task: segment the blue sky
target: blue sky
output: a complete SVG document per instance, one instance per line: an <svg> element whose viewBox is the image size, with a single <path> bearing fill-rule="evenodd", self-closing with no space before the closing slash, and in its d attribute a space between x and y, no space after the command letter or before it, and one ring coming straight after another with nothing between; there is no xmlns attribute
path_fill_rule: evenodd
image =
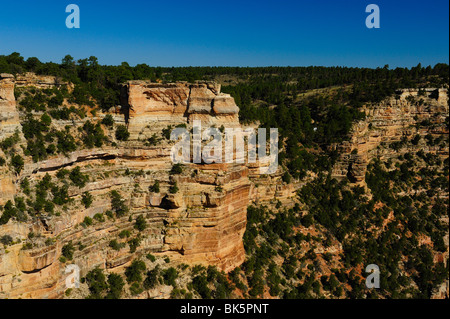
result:
<svg viewBox="0 0 450 319"><path fill-rule="evenodd" d="M374 67L385 65L407 67L449 62L449 0L429 0L425 1L407 0L349 0L261 1L230 0L226 1L202 0L143 1L131 0L126 1L44 0L24 0L20 1L2 1L0 8L0 54L19 52L25 57L36 56L42 61L60 62L67 53L78 59L96 55L101 64L119 64L125 60L132 65L144 63L154 66L307 66L312 65ZM381 29L369 29L365 27L366 5L376 3L381 10ZM66 29L65 22L67 15L64 8L71 3L78 4L81 12L81 29Z"/></svg>

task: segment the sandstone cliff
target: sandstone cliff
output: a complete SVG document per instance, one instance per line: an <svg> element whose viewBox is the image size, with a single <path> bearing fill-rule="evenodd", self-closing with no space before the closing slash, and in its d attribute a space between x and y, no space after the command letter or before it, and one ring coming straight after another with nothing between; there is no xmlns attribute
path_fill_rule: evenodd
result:
<svg viewBox="0 0 450 319"><path fill-rule="evenodd" d="M121 106L114 109L113 115L116 125L126 125L131 137L126 141L117 140L113 130L103 126L109 141L104 146L87 149L81 147L67 154L50 155L47 159L35 162L27 155L21 173L16 174L8 163L0 168L0 206L17 197L36 199L25 194L20 184L28 179L31 189L39 188L42 181L48 173L54 186L61 187L67 183L67 204L56 207L53 213L31 214L24 223L11 218L5 225L0 225L0 237L8 234L14 241L8 245L0 245L0 298L61 298L65 292L66 267L69 263L79 265L82 277L97 266L110 273L122 273L131 261L151 253L156 256L168 256L173 263L216 265L226 272L243 263L245 256L242 238L246 228L246 209L251 202L276 204L279 200L286 207L294 204L296 191L311 177L288 184L282 182L282 169L271 175L260 175L258 163L186 164L180 174L171 174L170 150L174 143L162 137L162 131L181 125L190 131L195 120L201 120L203 126L241 127L238 118L239 109L232 96L220 92L220 85L209 82L188 83L184 82L162 84L143 81L131 81L123 84L121 92ZM379 156L386 160L395 155L394 151L381 145L400 141L403 136L411 137L417 134L424 136L430 132L416 125L424 120L437 123L436 129L430 133L436 136L447 133L442 124L448 113L448 99L446 90L432 90L419 94L418 90L409 89L398 92L397 96L378 104L365 106L366 119L354 125L351 140L335 147L340 149L341 155L331 174L338 179L348 178L353 182L364 185L366 167L372 158ZM30 74L14 77L3 73L0 77L0 141L22 130L21 121L25 116L16 103L13 87L46 89L61 85L60 81L52 77L41 77ZM130 211L123 216L108 217L107 213L111 208L111 191L117 191ZM76 133L87 119L72 118L71 120L52 120L52 128ZM71 184L67 176L58 178L58 173L65 169L70 171L78 167L90 180L82 187ZM423 144L421 148L448 157L448 149ZM70 242L74 247L73 260L63 260L62 251ZM98 123L107 115L98 111L87 116L90 121ZM135 229L136 219L142 215L148 226L140 232ZM14 145L14 151L22 155L26 144L20 132L20 142ZM93 201L87 209L81 201L86 192L92 195ZM127 244L129 239L140 239L134 252ZM110 246L114 239L120 246L116 250ZM157 192L151 188L158 181L160 186ZM0 150L0 157L10 158ZM120 236L127 231L131 237ZM175 184L179 191L172 191Z"/></svg>
<svg viewBox="0 0 450 319"><path fill-rule="evenodd" d="M16 107L16 102L14 94L14 90L15 80L13 76L9 74L0 74L0 140L7 138L14 134L16 131L21 133L21 128L18 111ZM11 200L15 194L15 186L13 182L13 173L4 166L0 166L0 205L4 205L7 200ZM0 148L0 157L3 158L5 157L3 152Z"/></svg>
<svg viewBox="0 0 450 319"><path fill-rule="evenodd" d="M15 132L16 129L20 129L19 114L16 107L16 103L14 94L14 90L15 80L13 76L9 74L0 74L0 135L2 138L7 137Z"/></svg>
<svg viewBox="0 0 450 319"><path fill-rule="evenodd" d="M124 112L127 119L129 118L129 126L130 132L136 134L141 129L147 125L167 125L184 123L186 122L191 123L195 120L201 120L203 125L216 125L239 126L238 117L238 113L239 109L231 96L220 92L220 85L215 83L204 83L200 82L193 84L183 82L163 84L157 83L151 83L143 81L130 81L123 86L122 91L122 104L124 107Z"/></svg>
<svg viewBox="0 0 450 319"><path fill-rule="evenodd" d="M419 96L419 89L405 89L399 91L396 96L387 99L378 104L365 106L366 119L357 123L353 127L351 139L336 146L339 150L340 157L332 172L333 177L340 179L346 178L355 183L364 184L366 168L371 159L379 155L383 162L399 154L387 146L394 142L399 142L403 138L412 139L415 135L426 136L429 132L436 137L449 132L445 127L444 123L449 111L447 89L427 89ZM422 150L448 157L448 148L439 145L427 146L423 140L420 146ZM437 127L430 132L428 127L419 127L421 121L428 121ZM383 145L387 147L379 147Z"/></svg>
<svg viewBox="0 0 450 319"><path fill-rule="evenodd" d="M135 258L149 253L168 256L175 262L215 265L227 272L245 261L242 238L246 225L246 208L249 202L250 182L248 178L248 168L243 164L184 165L183 174L169 175L171 167L170 152L173 142L162 139L157 146L143 143L154 134L161 135L161 130L172 125L185 125L188 129L194 118L210 125L239 127L237 106L229 95L220 93L220 86L213 83L194 83L159 84L137 81L124 84L122 95L124 108L114 116L117 124L126 123L131 134L127 142L115 141L115 146L78 150L67 155L51 156L46 160L34 163L26 157L24 169L16 176L6 164L1 170L0 198L5 202L15 196L23 195L17 185L27 177L32 188L47 174L58 184L56 173L63 168L70 170L76 167L89 176L89 182L83 187L69 186L68 194L73 203L56 210L56 214L43 214L29 218L27 222L19 223L12 218L6 225L0 226L0 235L10 235L14 241L12 245L0 248L0 297L49 298L61 297L65 289L65 266L70 263L80 266L82 276L95 267L106 269L110 272L120 272ZM14 77L3 74L0 87L1 107L1 140L9 136L20 126L19 115L14 97ZM113 189L118 191L131 211L125 216L94 223L87 227L83 223L86 217L92 218L97 214L104 214L111 206L110 193ZM125 230L135 234L134 225L138 215L144 215L148 227L137 235L141 241L134 253L127 246L115 251L109 247L111 240L119 239L118 234ZM22 76L16 80L23 87L31 86L43 89L56 85L54 79ZM60 261L62 247L71 242L80 249L75 249L73 260L65 262ZM93 195L93 204L86 209L80 202L82 195L85 191ZM149 188L156 180L161 184L159 193L152 192ZM65 127L66 121L54 121L52 125L56 127ZM180 190L174 194L168 189L176 183ZM89 120L101 120L104 115L100 113ZM29 233L38 234L30 240ZM25 241L31 245L24 248ZM115 140L113 133L108 135Z"/></svg>

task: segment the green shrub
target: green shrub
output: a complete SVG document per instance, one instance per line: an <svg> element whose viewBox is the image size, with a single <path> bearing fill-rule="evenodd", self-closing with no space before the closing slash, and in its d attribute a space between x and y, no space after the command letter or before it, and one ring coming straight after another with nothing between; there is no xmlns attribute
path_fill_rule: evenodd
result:
<svg viewBox="0 0 450 319"><path fill-rule="evenodd" d="M125 283L123 279L120 275L112 273L108 277L108 283L109 289L105 299L120 299Z"/></svg>
<svg viewBox="0 0 450 319"><path fill-rule="evenodd" d="M116 239L110 241L109 246L110 247L115 250L118 251L122 248L126 246L125 245L124 243L118 243Z"/></svg>
<svg viewBox="0 0 450 319"><path fill-rule="evenodd" d="M134 282L141 283L143 279L142 278L142 274L146 269L145 263L143 261L139 260L134 260L130 266L126 268L125 273L126 279L128 283L130 283Z"/></svg>
<svg viewBox="0 0 450 319"><path fill-rule="evenodd" d="M149 187L149 191L155 193L159 193L160 191L160 184L158 180L157 179L153 185Z"/></svg>
<svg viewBox="0 0 450 319"><path fill-rule="evenodd" d="M68 187L69 186L65 185L60 187L56 186L53 186L51 190L51 191L53 195L53 203L54 203L61 206L71 201L70 200L68 192Z"/></svg>
<svg viewBox="0 0 450 319"><path fill-rule="evenodd" d="M9 201L4 205L3 209L3 213L1 217L0 218L0 225L4 225L4 224L8 223L9 220L14 217L17 218L19 213L19 211L13 204L11 200L7 200Z"/></svg>
<svg viewBox="0 0 450 319"><path fill-rule="evenodd" d="M68 296L66 297L70 296L71 292L72 292L72 288L68 288L67 290L66 288L65 295L66 296Z"/></svg>
<svg viewBox="0 0 450 319"><path fill-rule="evenodd" d="M4 235L0 237L0 243L6 246L11 245L13 242L13 240L11 236L9 235Z"/></svg>
<svg viewBox="0 0 450 319"><path fill-rule="evenodd" d="M179 190L179 189L176 182L174 184L170 186L169 191L172 194L174 194L178 192Z"/></svg>
<svg viewBox="0 0 450 319"><path fill-rule="evenodd" d="M130 293L133 295L138 295L142 293L143 291L143 289L139 283L135 282L130 286Z"/></svg>
<svg viewBox="0 0 450 319"><path fill-rule="evenodd" d="M111 114L108 114L102 119L101 123L105 125L105 126L112 127L113 127L113 126L115 122L113 116Z"/></svg>
<svg viewBox="0 0 450 319"><path fill-rule="evenodd" d="M154 134L149 138L147 140L146 145L149 146L155 146L159 144L161 140L161 138L160 138L155 134Z"/></svg>
<svg viewBox="0 0 450 319"><path fill-rule="evenodd" d="M177 163L173 165L169 173L171 175L178 175L182 173L183 171L183 167L181 163Z"/></svg>
<svg viewBox="0 0 450 319"><path fill-rule="evenodd" d="M86 121L82 129L83 133L82 138L83 142L87 148L100 147L102 146L107 139L107 137L105 136L100 124L98 123L94 125L90 121Z"/></svg>
<svg viewBox="0 0 450 319"><path fill-rule="evenodd" d="M139 236L128 241L128 244L130 248L130 253L134 253L139 246L141 242L141 238Z"/></svg>
<svg viewBox="0 0 450 319"><path fill-rule="evenodd" d="M68 175L70 172L66 169L62 168L64 169L60 169L57 173L56 175L58 179L65 179L66 175Z"/></svg>
<svg viewBox="0 0 450 319"><path fill-rule="evenodd" d="M68 259L68 260L72 260L73 258L73 254L75 250L74 246L73 246L72 242L69 242L69 243L63 246L62 249L62 256Z"/></svg>
<svg viewBox="0 0 450 319"><path fill-rule="evenodd" d="M24 167L24 162L23 158L19 155L13 155L11 159L11 165L12 165L14 169L17 174L21 174L20 173Z"/></svg>
<svg viewBox="0 0 450 319"><path fill-rule="evenodd" d="M176 282L175 281L178 276L178 273L176 269L172 267L170 267L163 272L163 276L164 282L166 285L170 285L174 287L176 286Z"/></svg>
<svg viewBox="0 0 450 319"><path fill-rule="evenodd" d="M89 192L85 192L82 194L82 198L81 200L85 208L89 208L91 205L93 201L93 197Z"/></svg>
<svg viewBox="0 0 450 319"><path fill-rule="evenodd" d="M5 139L1 142L0 143L0 148L5 152L9 149L11 148L18 143L19 143L20 140L19 133L17 130L13 135Z"/></svg>
<svg viewBox="0 0 450 319"><path fill-rule="evenodd" d="M88 285L90 293L89 299L101 299L103 294L108 287L108 283L107 285L105 274L104 276L102 269L96 268L92 270L86 275L85 280Z"/></svg>
<svg viewBox="0 0 450 319"><path fill-rule="evenodd" d="M136 229L139 231L143 231L147 226L146 220L145 219L143 215L139 215L136 220L134 227Z"/></svg>
<svg viewBox="0 0 450 319"><path fill-rule="evenodd" d="M131 234L130 231L126 230L124 230L119 233L119 237L123 239L123 238L127 237L125 238L129 238Z"/></svg>
<svg viewBox="0 0 450 319"><path fill-rule="evenodd" d="M117 140L122 141L127 141L130 135L130 134L126 126L122 125L119 125L116 130L116 131L115 135Z"/></svg>
<svg viewBox="0 0 450 319"><path fill-rule="evenodd" d="M159 283L158 279L160 270L159 271L159 266L156 266L154 269L147 272L147 276L143 284L144 288L147 290L155 288L158 284Z"/></svg>
<svg viewBox="0 0 450 319"><path fill-rule="evenodd" d="M105 213L105 215L109 217L111 219L115 218L114 217L113 212L111 210L107 210Z"/></svg>
<svg viewBox="0 0 450 319"><path fill-rule="evenodd" d="M169 140L170 138L170 136L173 128L171 125L166 128L162 130L162 135L165 139Z"/></svg>
<svg viewBox="0 0 450 319"><path fill-rule="evenodd" d="M96 220L100 222L104 222L105 220L105 219L104 215L100 213L97 213L92 217Z"/></svg>
<svg viewBox="0 0 450 319"><path fill-rule="evenodd" d="M55 243L55 239L51 238L47 238L45 242L45 245L48 246L53 245Z"/></svg>
<svg viewBox="0 0 450 319"><path fill-rule="evenodd" d="M112 209L115 213L117 217L121 217L125 215L129 210L127 206L125 205L124 201L119 193L115 190L114 190L110 192L111 203L111 207Z"/></svg>
<svg viewBox="0 0 450 319"><path fill-rule="evenodd" d="M28 196L30 196L31 192L29 180L27 177L23 179L20 184L22 191Z"/></svg>
<svg viewBox="0 0 450 319"><path fill-rule="evenodd" d="M51 125L52 121L51 117L46 113L44 113L41 117L41 122L42 124L45 128L46 131L50 125Z"/></svg>
<svg viewBox="0 0 450 319"><path fill-rule="evenodd" d="M287 184L290 184L291 180L291 175L287 172L285 172L282 177L283 182Z"/></svg>
<svg viewBox="0 0 450 319"><path fill-rule="evenodd" d="M74 185L80 188L84 187L89 180L89 179L88 175L85 175L81 173L80 167L76 167L71 171L69 175L69 179L71 180Z"/></svg>
<svg viewBox="0 0 450 319"><path fill-rule="evenodd" d="M211 297L212 297L210 288L208 286L208 282L205 275L197 275L192 281L192 285L195 290L202 298L203 299L211 299Z"/></svg>
<svg viewBox="0 0 450 319"><path fill-rule="evenodd" d="M76 141L75 143L75 138L71 135L69 131L56 131L55 134L57 138L57 148L60 153L67 154L76 150L77 148Z"/></svg>
<svg viewBox="0 0 450 319"><path fill-rule="evenodd" d="M93 223L93 222L92 218L91 218L87 216L86 216L83 221L84 224L88 226L92 225Z"/></svg>

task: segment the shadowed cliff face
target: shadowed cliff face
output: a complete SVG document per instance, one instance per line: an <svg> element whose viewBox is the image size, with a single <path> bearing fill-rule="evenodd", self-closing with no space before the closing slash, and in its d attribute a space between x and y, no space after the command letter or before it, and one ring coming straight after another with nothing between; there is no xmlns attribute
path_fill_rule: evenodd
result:
<svg viewBox="0 0 450 319"><path fill-rule="evenodd" d="M13 174L8 166L1 167L0 196L4 203L15 196L25 196L17 185L27 177L32 189L48 174L53 184L60 187L68 178L59 179L56 175L62 168L70 171L77 167L90 178L82 188L68 182L68 198L73 201L55 209L55 213L29 217L27 221L17 222L13 217L6 225L0 225L0 236L10 235L16 243L0 250L0 297L49 298L61 297L65 290L65 267L69 264L79 265L82 277L96 266L119 274L135 259L151 253L157 256L169 256L173 263L215 265L227 272L243 263L245 255L242 239L246 226L246 209L249 203L250 182L248 178L248 168L243 164L184 165L182 174L169 174L173 164L170 159L170 152L173 142L164 139L154 146L144 142L154 134L161 136L161 130L172 125L185 124L188 128L193 119L198 119L205 123L239 128L237 105L229 95L220 93L220 86L213 83L195 83L158 84L143 82L131 82L124 85L122 96L124 100L122 111L113 116L117 124L125 123L125 113L130 136L128 141L116 141L116 146L106 145L100 148L80 149L70 153L50 156L47 160L33 163L29 157L25 157L25 165L20 174ZM1 120L0 141L11 135L16 127L20 127L19 114L14 97L14 77L2 75L0 86ZM124 216L109 218L104 213L111 208L111 191L118 191L130 211ZM127 245L128 238L120 238L119 233L129 231L132 238L138 237L141 241L133 253ZM72 260L64 262L60 260L63 248L71 242L75 247ZM139 215L144 216L147 227L140 232L135 229L135 221ZM93 197L92 204L86 209L81 202L82 195L88 191ZM37 79L20 77L21 86L32 85L36 87ZM52 120L52 127L63 129L68 122ZM115 251L110 246L111 240L118 240L124 247ZM156 180L160 183L160 190L154 193L151 189ZM106 219L101 223L93 217L101 213ZM30 248L21 249L25 241L33 242ZM93 225L82 224L87 218L93 218ZM100 120L105 114L98 114L91 121ZM39 235L27 240L30 232ZM172 185L177 185L178 192L171 191ZM114 133L108 136L114 140Z"/></svg>

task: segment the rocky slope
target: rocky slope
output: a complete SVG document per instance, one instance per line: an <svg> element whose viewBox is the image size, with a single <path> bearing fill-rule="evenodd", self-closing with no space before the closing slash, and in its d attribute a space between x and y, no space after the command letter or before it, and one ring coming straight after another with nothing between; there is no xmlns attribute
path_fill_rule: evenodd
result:
<svg viewBox="0 0 450 319"><path fill-rule="evenodd" d="M32 188L48 174L55 183L61 183L55 175L62 169L72 170L79 166L83 174L89 175L89 182L83 187L69 186L68 194L73 203L56 210L56 214L42 214L28 219L27 223L17 223L12 217L6 225L0 226L0 234L12 236L14 244L0 249L0 297L49 298L61 297L65 289L65 266L70 263L79 265L82 276L95 267L105 268L110 272L119 272L135 258L149 253L168 256L175 262L217 265L226 272L241 264L244 259L242 239L246 224L246 208L249 202L250 185L247 167L243 164L185 165L181 174L169 175L171 169L170 150L173 143L164 139L157 145L144 145L144 141L154 134L161 135L161 130L171 125L184 125L189 128L194 118L210 125L239 127L237 106L229 95L220 93L220 86L212 83L196 83L157 84L142 82L128 82L123 88L124 107L113 116L117 124L128 124L130 139L125 142L117 141L112 133L109 137L117 144L90 149L81 149L64 156L51 156L46 160L34 163L26 157L24 169L17 176L7 164L1 168L1 194L2 204L16 196L23 195L17 185L27 177ZM16 128L20 129L19 114L14 97L14 77L3 74L0 85L1 99L1 140L12 135ZM118 233L128 230L134 235L134 220L140 215L144 216L148 227L137 235L141 241L135 252L131 253L128 247L117 250L108 247L112 239L119 239ZM92 218L97 214L104 214L111 206L110 194L112 190L117 190L129 208L129 213L125 216L100 222L96 221L90 226L82 225L86 217ZM77 244L84 249L76 249L72 261L60 262L61 249L70 242ZM16 80L23 86L50 88L52 82L20 77ZM80 202L82 195L88 191L94 198L89 208L85 208ZM148 189L157 180L160 184L160 192L153 192ZM53 121L52 126L58 128L65 127L65 121ZM176 183L180 191L172 194L168 189ZM90 121L101 120L104 114L98 114ZM25 242L31 243L29 247L23 248ZM30 239L29 233L38 234Z"/></svg>
<svg viewBox="0 0 450 319"><path fill-rule="evenodd" d="M242 264L245 257L242 238L246 228L246 209L250 202L275 204L279 201L288 207L294 205L296 192L309 178L289 184L282 183L282 169L271 175L260 175L258 164L185 164L181 172L171 172L173 165L169 155L174 142L164 138L162 133L178 126L191 130L194 120L200 120L203 126L241 128L238 118L239 109L231 96L220 92L220 85L208 82L187 83L183 82L165 84L142 81L130 81L121 87L121 105L111 110L115 125L126 125L130 134L128 141L117 140L112 128L101 124L109 141L100 147L85 148L79 143L76 150L63 154L49 155L47 159L35 161L24 155L26 143L21 124L27 116L17 102L14 93L15 85L24 89L32 87L42 90L52 89L62 84L53 77L39 77L32 74L17 76L2 74L0 78L0 142L18 133L18 141L8 152L0 150L0 157L7 159L6 164L0 167L0 206L21 196L33 203L46 178L53 186L61 189L67 184L67 198L51 212L33 210L27 220L20 222L13 218L0 227L0 237L7 235L13 239L12 243L0 246L0 298L61 298L66 290L66 267L70 264L79 265L82 277L97 266L109 273L123 273L133 260L151 253L156 256L168 256L173 263L215 265L226 272ZM331 174L340 180L347 177L352 181L363 185L367 166L372 158L379 156L386 160L395 155L395 151L382 145L400 141L404 135L410 139L417 134L425 136L429 130L416 125L425 120L437 124L432 134L436 137L448 132L442 124L448 113L448 99L446 90L419 92L415 90L404 90L379 105L365 106L366 120L355 124L351 141L336 146L342 153ZM73 117L69 120L52 120L51 129L65 130L76 136L86 120L98 123L107 115L99 111L87 113L87 118ZM129 211L122 216L107 214L113 210L111 191L117 191ZM25 161L23 169L17 174L9 163L12 153L22 155ZM68 176L77 168L90 179L86 183L75 185ZM425 150L448 157L448 147L424 145ZM74 246L72 259L61 258L65 247ZM147 227L142 230L135 229L138 216L143 216ZM82 204L85 193L93 196L90 205ZM23 186L25 180L29 181L30 195ZM34 118L41 118L44 112L33 112ZM110 243L115 239L118 245L115 250ZM64 106L70 107L71 103L66 98ZM131 248L133 239L137 243L135 249ZM53 200L56 194L49 195L48 200ZM153 188L157 181L159 190Z"/></svg>
<svg viewBox="0 0 450 319"><path fill-rule="evenodd" d="M409 170L416 172L429 169L429 179L435 178L434 174L441 173L441 162L448 161L449 152L448 137L449 132L448 128L449 102L447 89L404 89L397 92L396 96L389 98L378 104L365 106L366 119L354 125L351 139L337 146L339 150L340 156L332 172L332 176L340 181L347 178L351 182L366 188L366 175L368 164L374 159L379 159L393 170L400 164L398 158L411 158L416 163L416 167L409 167ZM426 194L434 201L438 198L448 200L448 191L443 187L434 187L435 195L429 195L430 189L415 187L415 189L405 189L398 193L405 195L416 195L421 192ZM434 263L441 262L448 265L449 253L449 240L448 231L443 239L446 248L446 252L433 252ZM449 295L449 281L445 280L433 293L432 298L444 298ZM448 228L448 215L441 218L440 222ZM430 238L426 237L422 243L433 247ZM422 160L431 158L438 159L432 165ZM446 180L448 184L448 170Z"/></svg>
<svg viewBox="0 0 450 319"><path fill-rule="evenodd" d="M448 133L448 128L445 128L444 122L449 113L447 89L427 89L419 96L419 89L405 89L398 92L396 96L385 100L379 104L365 106L366 119L354 125L351 139L335 147L339 148L340 157L332 172L333 177L340 179L348 177L352 182L363 184L367 166L371 159L379 156L383 161L399 154L391 148L382 146L401 141L403 139L412 139L416 134L425 137L429 132L429 127L421 127L416 125L423 121L428 121L436 126L431 132L434 137L438 137ZM423 142L420 146L425 151L440 155L444 158L448 156L448 147L442 145L428 146Z"/></svg>

